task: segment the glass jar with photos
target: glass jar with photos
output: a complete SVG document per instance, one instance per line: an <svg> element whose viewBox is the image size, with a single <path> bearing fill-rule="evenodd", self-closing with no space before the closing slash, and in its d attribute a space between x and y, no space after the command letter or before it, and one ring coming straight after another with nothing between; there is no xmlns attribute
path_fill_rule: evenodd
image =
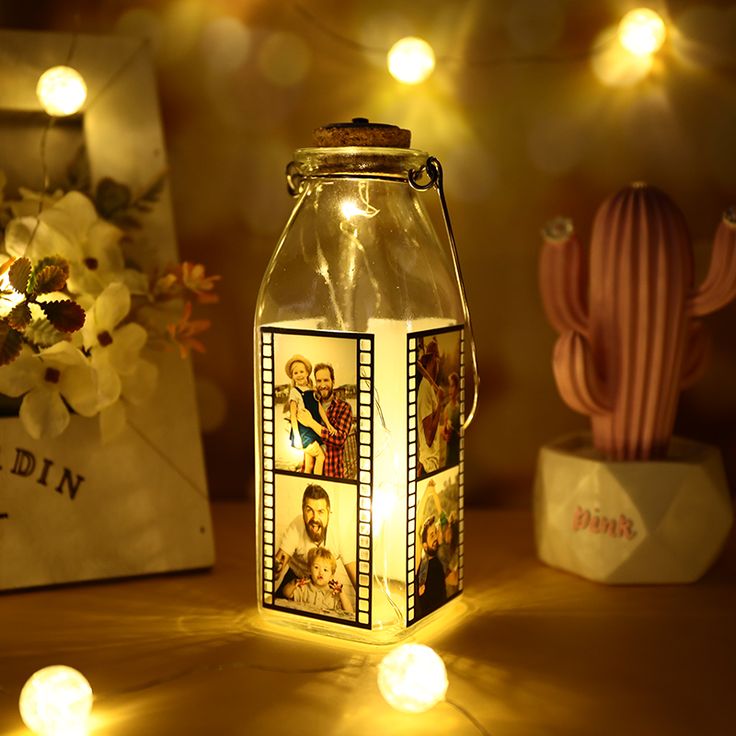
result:
<svg viewBox="0 0 736 736"><path fill-rule="evenodd" d="M426 211L421 190L437 187L446 216L439 162L410 147L410 131L357 119L350 123L330 125L315 131L316 147L298 150L287 170L287 183L296 203L266 271L258 298L255 322L255 362L257 539L259 608L268 621L339 637L379 643L395 641L420 621L431 620L462 592L463 436L465 424L465 335L469 320L449 219L450 248L437 234Z"/></svg>

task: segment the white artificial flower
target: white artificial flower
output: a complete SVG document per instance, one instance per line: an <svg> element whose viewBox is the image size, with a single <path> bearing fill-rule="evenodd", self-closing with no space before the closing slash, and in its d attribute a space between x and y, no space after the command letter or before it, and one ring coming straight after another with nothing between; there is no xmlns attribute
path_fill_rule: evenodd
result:
<svg viewBox="0 0 736 736"><path fill-rule="evenodd" d="M17 218L31 216L36 216L45 209L52 206L65 195L62 189L58 189L52 193L42 193L34 191L25 187L19 187L18 191L21 198L17 200L10 200L6 202L10 208L14 217Z"/></svg>
<svg viewBox="0 0 736 736"><path fill-rule="evenodd" d="M19 258L24 256L34 260L38 260L52 256L60 256L70 261L78 256L78 250L67 238L42 220L33 216L12 219L6 227L4 242L5 250L12 256Z"/></svg>
<svg viewBox="0 0 736 736"><path fill-rule="evenodd" d="M98 216L93 203L85 196L77 192L71 192L40 216L47 222L75 243L79 251L77 259L70 259L70 275L66 286L72 294L86 293L97 295L111 282L122 278L125 270L123 255L120 244L123 233L119 228Z"/></svg>
<svg viewBox="0 0 736 736"><path fill-rule="evenodd" d="M75 294L88 293L96 296L110 283L127 277L121 245L122 231L114 225L99 217L91 200L80 192L73 191L66 194L37 216L27 216L11 220L6 230L6 249L13 255L19 257L24 255L35 260L56 255L63 257L70 263L70 273L67 283L68 290Z"/></svg>
<svg viewBox="0 0 736 736"><path fill-rule="evenodd" d="M96 374L89 362L81 352L66 342L60 342L35 354L26 346L14 362L0 368L0 393L14 397L23 396L19 416L24 427L30 436L37 439L58 437L69 424L70 416L67 404L80 415L90 417L98 413L99 406Z"/></svg>
<svg viewBox="0 0 736 736"><path fill-rule="evenodd" d="M122 390L121 378L135 375L140 357L140 353L147 340L147 331L138 324L130 323L118 326L129 315L131 304L130 292L124 284L116 282L107 286L87 311L85 322L81 332L84 348L91 352L91 362L97 372L101 392L108 397L114 397L108 404L117 399Z"/></svg>

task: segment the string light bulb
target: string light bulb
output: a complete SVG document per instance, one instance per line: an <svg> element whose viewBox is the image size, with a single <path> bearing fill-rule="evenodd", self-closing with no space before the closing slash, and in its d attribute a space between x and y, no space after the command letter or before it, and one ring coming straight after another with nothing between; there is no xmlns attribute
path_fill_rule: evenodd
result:
<svg viewBox="0 0 736 736"><path fill-rule="evenodd" d="M76 669L63 665L54 665L38 670L27 680L20 694L19 707L22 720L32 733L42 736L82 736L87 733L93 698L92 688L86 678Z"/></svg>
<svg viewBox="0 0 736 736"><path fill-rule="evenodd" d="M618 36L620 44L633 55L640 57L650 56L660 49L666 39L666 26L659 14L648 8L637 8L626 13L620 21L618 29Z"/></svg>
<svg viewBox="0 0 736 736"><path fill-rule="evenodd" d="M426 711L445 698L448 685L446 669L443 661L432 648L419 644L405 644L396 648L384 657L378 667L378 684L380 692L390 705L401 712L418 713Z"/></svg>
<svg viewBox="0 0 736 736"><path fill-rule="evenodd" d="M419 37L404 37L396 42L389 51L387 57L387 63L389 71L394 78L405 84L419 84L428 78L434 69L435 65L435 54L429 43Z"/></svg>
<svg viewBox="0 0 736 736"><path fill-rule="evenodd" d="M36 89L37 98L45 111L50 115L56 117L62 117L74 114L80 110L87 97L87 87L82 75L74 68L67 66L56 66L46 70L39 78Z"/></svg>

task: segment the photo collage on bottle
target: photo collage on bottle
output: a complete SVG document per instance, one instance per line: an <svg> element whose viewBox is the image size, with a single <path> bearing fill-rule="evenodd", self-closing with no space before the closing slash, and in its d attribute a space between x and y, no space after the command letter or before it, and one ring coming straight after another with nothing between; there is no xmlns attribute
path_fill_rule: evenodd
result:
<svg viewBox="0 0 736 736"><path fill-rule="evenodd" d="M459 594L463 586L463 519L464 447L463 426L465 414L464 397L464 336L462 326L408 334L408 398L408 502L407 547L409 551L407 570L407 625L415 623Z"/></svg>
<svg viewBox="0 0 736 736"><path fill-rule="evenodd" d="M372 422L374 354L373 337L362 334L261 328L261 356L263 477L262 482L262 583L263 606L294 614L362 628L371 628L371 554Z"/></svg>

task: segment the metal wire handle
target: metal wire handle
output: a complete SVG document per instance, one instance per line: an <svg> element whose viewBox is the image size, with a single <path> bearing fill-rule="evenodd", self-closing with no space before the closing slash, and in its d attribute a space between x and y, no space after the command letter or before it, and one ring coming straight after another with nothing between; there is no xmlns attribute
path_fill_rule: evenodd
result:
<svg viewBox="0 0 736 736"><path fill-rule="evenodd" d="M443 217L449 242L456 278L459 285L461 300L465 322L469 333L474 382L474 392L472 406L462 426L463 431L469 427L474 418L477 408L480 380L477 367L477 352L468 305L464 280L462 276L457 249L449 213L444 194L442 166L436 157L429 157L423 167L417 170L412 169L408 173L408 181L411 187L418 191L426 191L432 188L437 189L442 209ZM428 178L427 183L420 183L425 174Z"/></svg>

